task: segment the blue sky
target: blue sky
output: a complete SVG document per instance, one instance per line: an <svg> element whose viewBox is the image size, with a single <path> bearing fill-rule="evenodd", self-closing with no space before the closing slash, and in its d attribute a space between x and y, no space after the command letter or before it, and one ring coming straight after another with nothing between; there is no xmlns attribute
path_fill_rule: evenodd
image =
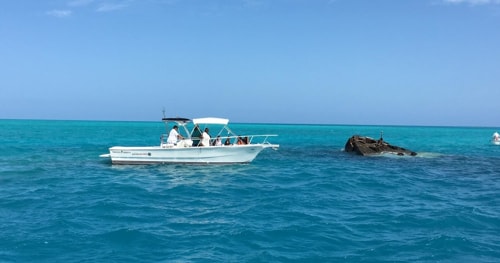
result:
<svg viewBox="0 0 500 263"><path fill-rule="evenodd" d="M161 119L163 107L167 115L192 118L209 116L229 118L232 122L394 125L500 126L500 0L272 0L55 0L39 1L18 0L0 2L0 119L55 119L156 121Z"/></svg>

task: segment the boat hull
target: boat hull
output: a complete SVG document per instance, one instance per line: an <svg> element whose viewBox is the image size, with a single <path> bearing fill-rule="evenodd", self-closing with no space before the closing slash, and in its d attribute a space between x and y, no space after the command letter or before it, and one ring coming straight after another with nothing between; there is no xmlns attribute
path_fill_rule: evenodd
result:
<svg viewBox="0 0 500 263"><path fill-rule="evenodd" d="M199 164L218 164L241 163L248 163L254 160L261 151L267 148L278 148L278 145L266 143L262 144L240 145L222 146L196 147L163 147L159 146L141 147L127 147L117 146L109 148L110 154L102 156L111 158L112 164L151 164L174 163Z"/></svg>

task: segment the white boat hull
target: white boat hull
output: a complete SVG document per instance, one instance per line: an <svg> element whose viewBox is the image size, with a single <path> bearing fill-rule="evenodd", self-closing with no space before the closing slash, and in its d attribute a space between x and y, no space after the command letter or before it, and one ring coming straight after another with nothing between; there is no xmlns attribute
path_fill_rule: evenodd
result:
<svg viewBox="0 0 500 263"><path fill-rule="evenodd" d="M198 164L216 164L239 163L248 163L254 160L261 151L267 148L278 148L280 145L265 143L260 144L239 145L223 146L193 147L167 147L163 146L135 147L127 147L117 146L109 148L110 153L100 156L111 158L112 164L134 164L175 163Z"/></svg>

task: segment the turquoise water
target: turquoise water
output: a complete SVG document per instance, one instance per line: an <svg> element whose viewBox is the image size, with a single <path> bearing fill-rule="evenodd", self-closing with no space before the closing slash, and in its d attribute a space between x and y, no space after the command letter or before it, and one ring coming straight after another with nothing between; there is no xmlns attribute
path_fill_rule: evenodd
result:
<svg viewBox="0 0 500 263"><path fill-rule="evenodd" d="M114 166L97 156L107 152L108 147L117 145L130 146L157 145L165 126L160 122L111 122L0 120L0 262L338 262L379 262L383 261L420 262L500 262L500 146L490 145L489 138L495 130L489 128L406 127L373 126L234 124L233 128L237 133L262 134L280 134L271 141L280 144L279 150L265 150L249 165L164 165ZM358 134L378 138L382 130L387 142L419 152L419 157L364 157L347 154L341 150L350 135Z"/></svg>

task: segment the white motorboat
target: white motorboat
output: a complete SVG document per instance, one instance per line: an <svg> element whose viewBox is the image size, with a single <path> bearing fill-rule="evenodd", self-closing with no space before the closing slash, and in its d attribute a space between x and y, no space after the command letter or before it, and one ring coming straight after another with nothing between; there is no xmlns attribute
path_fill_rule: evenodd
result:
<svg viewBox="0 0 500 263"><path fill-rule="evenodd" d="M175 143L167 140L169 134L162 134L160 141L160 145L156 146L133 147L117 146L109 148L109 154L99 155L102 157L111 159L112 164L139 164L172 163L207 164L218 164L247 163L252 162L261 151L267 148L275 149L279 148L279 144L272 144L267 141L269 137L278 136L276 135L238 135L232 132L228 126L229 120L227 119L210 117L208 118L189 119L183 118L163 118L167 131L174 125L178 126L179 134L183 137ZM208 126L212 131L214 127L219 128L219 132L211 137L210 144L202 147L200 143L202 139L197 131L203 131ZM216 140L220 142L216 144Z"/></svg>
<svg viewBox="0 0 500 263"><path fill-rule="evenodd" d="M492 139L491 142L495 145L500 145L500 134L497 132L496 132L492 135Z"/></svg>

